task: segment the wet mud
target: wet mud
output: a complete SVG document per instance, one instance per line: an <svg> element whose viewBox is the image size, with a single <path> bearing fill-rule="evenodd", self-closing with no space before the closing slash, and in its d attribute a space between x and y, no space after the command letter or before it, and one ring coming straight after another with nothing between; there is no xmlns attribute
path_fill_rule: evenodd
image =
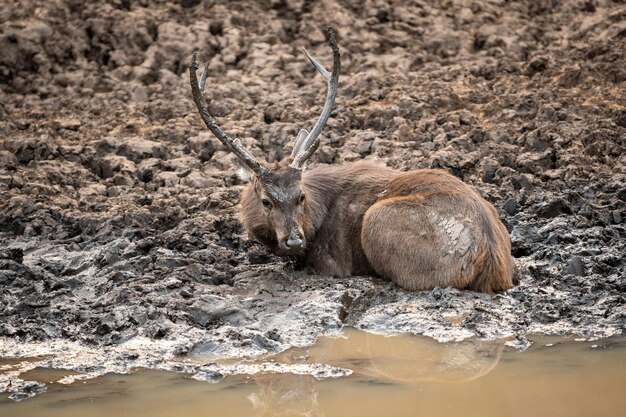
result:
<svg viewBox="0 0 626 417"><path fill-rule="evenodd" d="M382 334L416 333L441 341L508 338L511 345L526 347L528 334L566 334L589 339L623 333L626 318L626 5L620 1L341 1L221 1L135 2L119 0L88 3L69 1L6 1L0 9L0 357L55 355L55 367L100 374L143 367L169 370L178 358L201 353L218 359L255 357L313 343L317 337L351 326ZM205 94L210 110L225 130L240 139L256 157L273 163L288 156L298 129L312 127L323 104L325 84L300 51L304 46L328 66L330 57L323 30L325 23L336 27L342 59L339 93L320 146L310 164L338 164L370 157L397 169L442 168L463 179L494 204L511 235L519 285L497 296L447 289L410 293L373 277L332 278L305 275L294 262L273 256L246 237L236 218L242 184L235 159L205 130L192 102L186 69L192 50L211 65ZM0 376L0 389L23 399L46 388L20 379L19 372Z"/></svg>

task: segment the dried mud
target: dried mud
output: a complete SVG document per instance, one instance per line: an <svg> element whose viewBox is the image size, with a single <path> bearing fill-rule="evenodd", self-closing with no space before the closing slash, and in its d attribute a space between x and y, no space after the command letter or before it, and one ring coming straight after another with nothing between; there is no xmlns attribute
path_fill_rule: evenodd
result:
<svg viewBox="0 0 626 417"><path fill-rule="evenodd" d="M529 333L569 334L588 339L624 332L626 277L626 152L626 6L623 1L350 1L122 1L28 1L3 2L0 16L0 357L55 354L45 365L96 374L141 366L175 370L181 357L200 353L217 359L253 357L311 343L319 336L352 326L384 334L407 332L427 335L439 340L511 338L509 344L524 347ZM292 262L273 256L248 240L237 221L237 204L243 184L236 175L237 163L204 128L192 103L186 70L192 50L211 64L205 96L213 115L257 157L273 163L287 156L298 129L312 127L322 107L325 85L300 50L304 46L326 64L331 57L321 28L332 23L338 33L342 62L339 93L313 164L343 163L371 157L400 170L430 167L445 168L471 185L496 206L511 235L520 284L496 297L450 289L408 293L374 277L337 278L306 276ZM0 378L0 388L19 400L46 388L19 378L20 372L6 372Z"/></svg>

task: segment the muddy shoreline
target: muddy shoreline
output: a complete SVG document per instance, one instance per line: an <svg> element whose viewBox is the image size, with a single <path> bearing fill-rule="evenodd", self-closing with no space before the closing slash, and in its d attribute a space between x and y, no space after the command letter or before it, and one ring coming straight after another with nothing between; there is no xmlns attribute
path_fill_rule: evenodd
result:
<svg viewBox="0 0 626 417"><path fill-rule="evenodd" d="M107 353L101 372L161 358L161 363L193 353L209 353L217 358L252 357L313 343L317 337L351 326L381 334L416 333L442 341L509 338L510 344L524 348L529 334L558 334L597 339L623 333L626 322L626 5L618 1L566 1L458 2L378 2L228 1L130 2L8 2L0 17L0 357L26 357L36 352L89 351ZM370 157L397 169L443 168L463 179L494 204L511 235L520 284L495 297L449 289L409 293L374 277L330 278L304 275L293 262L275 257L248 239L236 219L241 184L235 159L204 128L190 97L186 66L193 49L211 65L205 95L213 115L258 158L273 163L287 156L298 129L313 126L323 102L324 83L300 51L304 46L326 64L330 56L321 28L329 23L337 29L343 67L336 104L312 164L343 163ZM37 390L13 376L0 379L0 390L20 395ZM78 356L55 362L57 367L78 370L95 364ZM141 343L136 358L124 349Z"/></svg>

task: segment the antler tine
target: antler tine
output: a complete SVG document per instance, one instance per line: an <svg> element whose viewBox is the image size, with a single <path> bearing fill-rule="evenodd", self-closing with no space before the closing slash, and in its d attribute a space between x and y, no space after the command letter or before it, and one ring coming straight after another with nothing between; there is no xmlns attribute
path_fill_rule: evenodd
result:
<svg viewBox="0 0 626 417"><path fill-rule="evenodd" d="M269 171L259 163L243 146L240 141L232 138L225 133L216 123L209 113L202 97L202 93L206 79L208 69L208 65L205 66L201 79L201 87L198 83L196 72L198 68L197 62L196 51L192 55L189 67L190 83L192 92L193 100L197 108L204 123L217 139L221 141L228 149L236 155L238 159L251 169L254 173L260 177L265 176Z"/></svg>
<svg viewBox="0 0 626 417"><path fill-rule="evenodd" d="M328 42L332 49L333 55L333 68L331 74L313 57L305 49L304 51L307 57L320 73L327 79L328 85L327 97L321 114L310 133L300 143L299 149L296 150L297 154L290 166L297 169L302 169L306 160L310 158L319 145L319 141L318 136L329 118L334 102L338 86L339 73L340 69L340 55L336 39L335 31L331 26L327 26L327 30Z"/></svg>

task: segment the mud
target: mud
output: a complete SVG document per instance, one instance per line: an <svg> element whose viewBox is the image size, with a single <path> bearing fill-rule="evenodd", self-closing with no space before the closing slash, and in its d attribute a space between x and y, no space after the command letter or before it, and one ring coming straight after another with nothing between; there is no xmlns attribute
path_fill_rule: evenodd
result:
<svg viewBox="0 0 626 417"><path fill-rule="evenodd" d="M408 332L430 336L442 342L470 338L509 338L512 345L526 347L529 333L568 334L591 339L623 333L625 323L626 259L626 5L621 1L365 1L267 1L92 2L30 1L4 2L0 14L0 356L13 357L53 354L55 367L99 374L142 366L169 370L179 358L199 353L219 359L253 357L313 343L318 336L352 326L383 334ZM275 257L245 237L236 216L241 184L236 161L203 127L191 100L186 68L192 50L211 65L205 96L223 129L240 138L256 157L272 163L288 156L298 129L312 127L323 104L325 84L300 51L304 46L328 66L330 55L321 30L326 23L337 29L343 67L336 104L312 164L343 163L371 157L400 170L430 167L446 169L470 184L495 205L510 232L519 285L496 297L450 289L408 293L374 277L331 278L304 275L293 262ZM21 399L44 389L19 379L19 373L0 379L0 389Z"/></svg>

